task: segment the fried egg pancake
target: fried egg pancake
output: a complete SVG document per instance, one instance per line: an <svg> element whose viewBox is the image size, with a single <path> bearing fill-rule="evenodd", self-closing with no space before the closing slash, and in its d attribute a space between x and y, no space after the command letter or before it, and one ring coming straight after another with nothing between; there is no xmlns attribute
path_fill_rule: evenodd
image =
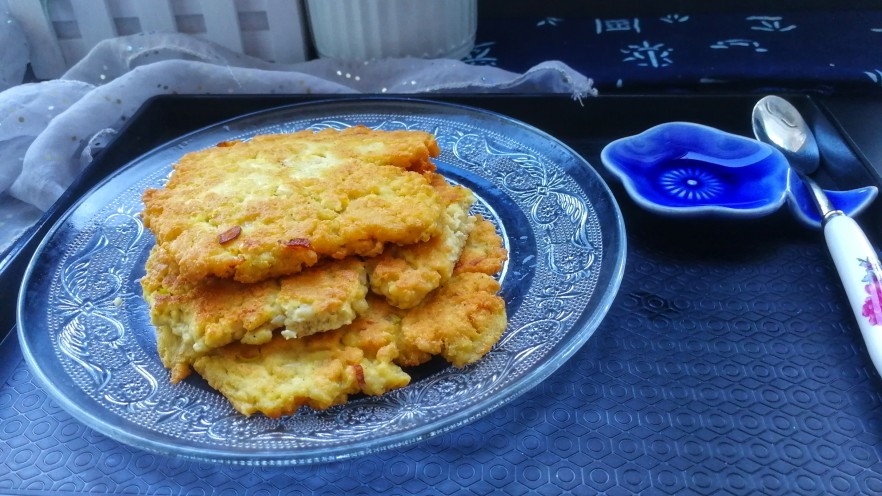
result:
<svg viewBox="0 0 882 496"><path fill-rule="evenodd" d="M360 126L339 131L334 129L256 136L248 141L227 142L181 157L165 187L145 191L143 221L180 267L180 277L193 282L211 276L249 282L296 273L324 258L343 258L350 255L377 256L386 244L410 244L427 240L437 232L436 223L445 206L430 183L434 167L429 158L439 155L439 148L432 134L420 131L375 131Z"/></svg>
<svg viewBox="0 0 882 496"><path fill-rule="evenodd" d="M477 272L489 275L495 275L501 270L508 255L501 238L497 232L495 226L478 214L476 221L457 262L454 269L454 274L459 274L467 272Z"/></svg>
<svg viewBox="0 0 882 496"><path fill-rule="evenodd" d="M196 359L193 366L208 383L228 398L235 409L246 416L259 412L271 417L291 414L304 405L317 409L323 409L346 402L350 395L361 393L378 396L392 389L407 386L411 377L393 362L399 354L396 345L401 319L396 310L377 297L372 297L367 311L354 322L343 328L292 340L276 337L267 343L259 346L236 344L218 349Z"/></svg>
<svg viewBox="0 0 882 496"><path fill-rule="evenodd" d="M456 367L462 367L483 357L500 338L507 324L504 300L496 294L500 288L498 281L492 277L482 273L470 272L454 276L432 294L421 304L408 312L402 319L400 346L406 350L416 350L428 354L441 356Z"/></svg>
<svg viewBox="0 0 882 496"><path fill-rule="evenodd" d="M415 309L403 310L391 306L381 297L369 294L367 310L348 326L288 341L278 335L263 345L232 344L212 350L196 359L193 366L202 377L229 400L235 409L246 416L260 412L272 417L290 414L305 405L319 410L344 403L354 394L378 395L408 385L411 377L402 367L418 366L439 354L456 366L461 367L478 360L487 353L499 339L506 326L505 303L497 293L500 284L490 275L478 272L465 272L451 277L444 285L432 292ZM494 253L494 246L501 247L501 241L490 224L490 233L470 241L477 253Z"/></svg>
<svg viewBox="0 0 882 496"><path fill-rule="evenodd" d="M454 269L452 277L442 286L433 292L418 306L405 314L402 321L402 334L399 340L399 363L406 366L419 365L429 355L440 355L455 366L460 367L476 361L486 354L500 338L507 325L507 319L504 300L496 294L500 288L498 281L492 277L500 271L507 257L503 242L492 223L479 214Z"/></svg>
<svg viewBox="0 0 882 496"><path fill-rule="evenodd" d="M443 177L437 174L433 181L433 185L441 197L446 207L440 219L440 232L427 241L403 246L389 246L379 256L367 259L368 275L372 292L383 295L391 305L404 309L412 308L419 304L429 292L437 288L449 279L475 222L475 217L469 215L469 210L474 202L474 196L467 188L449 185Z"/></svg>
<svg viewBox="0 0 882 496"><path fill-rule="evenodd" d="M178 267L162 246L155 246L148 258L145 277L140 282L150 309L151 320L157 329L157 338L160 357L166 367L172 370L172 381L177 382L189 373L189 365L195 358L209 350L235 342L258 344L269 342L276 330L285 338L294 338L338 328L351 322L366 309L367 280L364 263L356 257L324 262L295 275L246 284L227 279L211 278L193 284L179 277Z"/></svg>

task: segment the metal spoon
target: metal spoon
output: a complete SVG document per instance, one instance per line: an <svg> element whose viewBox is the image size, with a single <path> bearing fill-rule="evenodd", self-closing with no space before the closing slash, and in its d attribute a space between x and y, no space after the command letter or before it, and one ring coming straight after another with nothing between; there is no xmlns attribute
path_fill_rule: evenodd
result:
<svg viewBox="0 0 882 496"><path fill-rule="evenodd" d="M791 166L795 170L811 192L814 201L824 219L832 215L837 211L819 185L808 176L816 171L820 164L819 150L815 138L796 108L782 98L775 96L768 96L763 98L755 105L752 116L754 134L759 140L773 145L786 156Z"/></svg>
<svg viewBox="0 0 882 496"><path fill-rule="evenodd" d="M857 223L841 211L835 208L820 187L807 175L814 172L821 163L818 147L812 132L796 108L782 98L775 96L766 96L758 101L753 110L752 117L753 130L756 138L775 147L787 157L791 166L809 189L821 215L823 229L826 241L872 360L878 372L882 375L882 268L876 252Z"/></svg>

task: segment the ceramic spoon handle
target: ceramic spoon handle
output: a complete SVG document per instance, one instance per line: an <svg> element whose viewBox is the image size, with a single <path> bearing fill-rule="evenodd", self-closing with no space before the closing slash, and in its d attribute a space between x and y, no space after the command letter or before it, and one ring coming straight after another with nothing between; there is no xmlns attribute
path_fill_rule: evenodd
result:
<svg viewBox="0 0 882 496"><path fill-rule="evenodd" d="M863 231L854 220L840 213L827 218L824 227L825 238L836 267L845 289L852 309L856 317L870 356L878 372L882 375L882 270L878 256Z"/></svg>

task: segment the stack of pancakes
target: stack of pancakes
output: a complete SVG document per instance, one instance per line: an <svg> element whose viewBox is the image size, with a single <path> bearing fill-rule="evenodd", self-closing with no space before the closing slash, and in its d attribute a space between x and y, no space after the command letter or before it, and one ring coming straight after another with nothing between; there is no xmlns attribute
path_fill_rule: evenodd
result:
<svg viewBox="0 0 882 496"><path fill-rule="evenodd" d="M320 409L344 402L357 393L376 395L407 385L411 378L402 367L418 366L437 354L459 368L480 359L498 340L506 326L505 306L495 277L507 255L492 223L469 213L474 197L468 189L452 185L436 172L430 159L440 152L432 134L419 131L377 131L359 127L258 136L246 141L227 142L182 157L164 188L145 191L143 221L156 237L141 284L156 328L159 357L177 383L194 369L246 416L259 411L273 417L289 414L304 405Z"/></svg>

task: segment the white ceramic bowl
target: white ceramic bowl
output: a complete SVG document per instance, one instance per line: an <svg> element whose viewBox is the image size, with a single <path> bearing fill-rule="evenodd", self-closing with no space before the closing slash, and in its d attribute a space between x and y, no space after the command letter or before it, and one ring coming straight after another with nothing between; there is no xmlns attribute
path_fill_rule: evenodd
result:
<svg viewBox="0 0 882 496"><path fill-rule="evenodd" d="M308 17L313 39L320 57L350 60L368 60L399 57L442 58L460 59L467 55L474 46L477 23L477 0L307 0Z"/></svg>

